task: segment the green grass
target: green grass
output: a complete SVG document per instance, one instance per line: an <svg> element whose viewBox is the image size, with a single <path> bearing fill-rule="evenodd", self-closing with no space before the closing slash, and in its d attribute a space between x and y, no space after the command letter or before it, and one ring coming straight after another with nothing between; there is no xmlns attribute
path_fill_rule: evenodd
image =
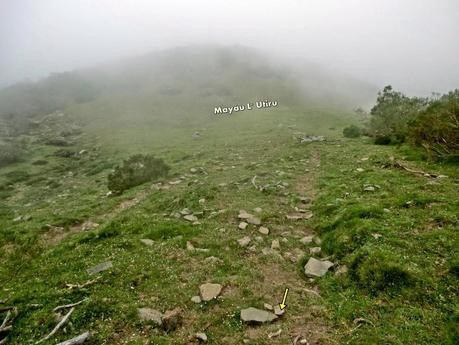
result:
<svg viewBox="0 0 459 345"><path fill-rule="evenodd" d="M304 333L310 340L326 344L452 344L458 317L458 229L457 166L428 163L404 148L375 146L363 139L343 139L342 128L357 121L351 114L322 109L281 106L277 109L239 113L227 118L212 118L207 114L181 120L165 118L160 126L155 117L130 122L122 118L123 108L113 105L110 110L116 121L107 123L108 114L95 118L73 142L72 152L86 149L89 153L76 159L53 156L54 149L36 142L29 146L29 156L20 163L0 169L1 203L0 299L20 310L10 334L11 344L25 344L39 339L51 331L56 323L52 311L55 306L88 299L77 307L68 324L47 343L53 344L89 330L94 334L88 344L183 344L205 328L210 344L240 344L246 338L253 344L290 344L295 334ZM148 183L127 190L122 195L107 197L107 174L128 155L152 153L171 166L170 176L161 182L169 189L155 189ZM310 281L301 273L311 245L301 244L298 239L314 230L322 240L320 256L349 267L348 274L336 276L331 271L323 278ZM239 318L240 309L252 306L262 308L264 303L278 304L285 286L290 288L287 314L279 322L257 328L243 325ZM179 306L185 310L183 328L169 334L140 322L136 315L138 307L151 307L163 311ZM261 219L271 232L257 241L257 228L251 225L246 231L237 230L239 209L251 211L256 207L262 207ZM383 167L389 156L404 157L415 168L449 175L444 179L430 179ZM189 299L198 293L200 284L211 281L225 285L224 293L218 301L196 305ZM113 269L100 273L101 281L82 289L67 290L65 283L80 284L93 278L85 269L107 260L113 261ZM274 255L263 256L260 250L270 247L272 239L280 239L283 254L297 250L305 254L298 264ZM199 225L193 225L170 215L186 207L202 214ZM296 131L328 136L329 142L301 144L293 138ZM296 211L293 207L312 208L313 220L294 222L286 219L285 215ZM106 112L102 103L91 108L81 105L70 110L75 116L88 119L92 111ZM73 233L74 226L89 219L101 224L96 230ZM61 232L71 234L56 244L48 225L65 228ZM251 236L255 251L240 247L236 241L246 235ZM283 328L281 337L269 341L266 334ZM186 241L209 252L186 251ZM306 293L303 288L319 288L322 298ZM301 196L315 197L313 205L301 205ZM379 185L374 192L364 192L364 184ZM222 260L215 265L204 261L210 255ZM30 221L13 222L18 215L29 215ZM254 189L251 180L256 175L256 185L266 187L263 192ZM139 201L126 209L118 206L134 199ZM139 241L143 238L153 239L153 246L147 246ZM199 140L191 139L195 130L203 134ZM38 159L48 160L46 165L31 164ZM181 177L185 179L178 185L167 184ZM356 318L369 320L357 328ZM217 210L225 210L211 218L206 218ZM198 172L192 175L189 168L197 168Z"/></svg>

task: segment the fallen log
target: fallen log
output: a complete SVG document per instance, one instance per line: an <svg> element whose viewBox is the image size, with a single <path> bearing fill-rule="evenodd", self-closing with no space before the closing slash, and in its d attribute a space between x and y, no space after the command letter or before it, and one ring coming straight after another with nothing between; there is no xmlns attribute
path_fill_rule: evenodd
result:
<svg viewBox="0 0 459 345"><path fill-rule="evenodd" d="M57 344L58 345L75 345L82 344L90 337L90 333L88 332L86 332L76 337L65 341Z"/></svg>
<svg viewBox="0 0 459 345"><path fill-rule="evenodd" d="M58 306L53 309L54 312L58 311L58 310L72 307L76 306L82 303L88 299L86 298L78 302L70 304Z"/></svg>
<svg viewBox="0 0 459 345"><path fill-rule="evenodd" d="M72 307L70 310L55 327L49 334L40 340L35 343L36 344L42 343L43 342L51 338L67 321L75 309L75 307Z"/></svg>

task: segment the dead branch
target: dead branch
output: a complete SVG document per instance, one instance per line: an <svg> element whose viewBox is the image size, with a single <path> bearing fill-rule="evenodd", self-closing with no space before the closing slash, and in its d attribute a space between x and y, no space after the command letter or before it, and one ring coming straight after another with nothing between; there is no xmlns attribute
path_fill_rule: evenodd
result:
<svg viewBox="0 0 459 345"><path fill-rule="evenodd" d="M73 312L75 309L73 306L70 310L55 327L49 334L40 340L35 343L36 344L38 344L49 339L62 327L64 323L66 323L70 316Z"/></svg>
<svg viewBox="0 0 459 345"><path fill-rule="evenodd" d="M76 337L65 341L57 344L58 345L75 345L82 344L90 337L90 333L88 332L86 332Z"/></svg>
<svg viewBox="0 0 459 345"><path fill-rule="evenodd" d="M76 289L81 289L94 284L98 282L101 278L101 276L98 277L92 280L90 280L82 284L71 284L69 283L65 284L66 286L69 290Z"/></svg>
<svg viewBox="0 0 459 345"><path fill-rule="evenodd" d="M255 188L256 189L258 190L259 189L257 185L256 186L255 181L257 177L257 175L256 175L252 178L251 182L252 184Z"/></svg>
<svg viewBox="0 0 459 345"><path fill-rule="evenodd" d="M423 171L410 169L399 162L395 162L394 165L395 167L400 168L411 173L416 174L414 175L419 175L427 177L437 178L439 175L440 174L428 173Z"/></svg>
<svg viewBox="0 0 459 345"><path fill-rule="evenodd" d="M76 306L82 303L88 299L86 298L78 302L70 304L58 306L53 309L54 312L58 311L58 310L72 307Z"/></svg>

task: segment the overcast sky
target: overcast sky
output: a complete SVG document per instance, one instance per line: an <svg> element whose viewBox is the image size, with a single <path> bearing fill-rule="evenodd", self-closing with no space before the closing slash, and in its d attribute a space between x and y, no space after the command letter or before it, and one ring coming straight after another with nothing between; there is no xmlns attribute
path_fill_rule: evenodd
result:
<svg viewBox="0 0 459 345"><path fill-rule="evenodd" d="M224 0L179 1L175 0L0 0L0 85L45 76L51 72L64 71L165 48L196 43L240 44L263 49L274 54L305 58L373 83L379 87L389 83L400 89L412 93L442 92L459 87L459 0Z"/></svg>

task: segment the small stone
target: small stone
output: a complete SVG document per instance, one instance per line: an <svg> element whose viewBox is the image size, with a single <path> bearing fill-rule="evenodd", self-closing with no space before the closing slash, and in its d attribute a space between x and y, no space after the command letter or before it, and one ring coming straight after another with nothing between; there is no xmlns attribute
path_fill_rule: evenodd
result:
<svg viewBox="0 0 459 345"><path fill-rule="evenodd" d="M198 172L199 171L195 168L190 168L190 173L193 173L194 174Z"/></svg>
<svg viewBox="0 0 459 345"><path fill-rule="evenodd" d="M201 333L196 333L195 335L196 339L197 339L201 342L206 342L207 340L208 339L206 334L204 333L203 333L199 332Z"/></svg>
<svg viewBox="0 0 459 345"><path fill-rule="evenodd" d="M176 185L181 183L183 181L179 180L175 180L177 181L170 181L169 184L172 185Z"/></svg>
<svg viewBox="0 0 459 345"><path fill-rule="evenodd" d="M321 251L321 247L311 247L313 248L309 248L309 251L311 255L319 254Z"/></svg>
<svg viewBox="0 0 459 345"><path fill-rule="evenodd" d="M270 339L280 336L282 332L282 329L280 329L275 332L270 333L268 334L268 338Z"/></svg>
<svg viewBox="0 0 459 345"><path fill-rule="evenodd" d="M307 197L301 197L300 200L303 204L307 204L311 203L312 199L311 201L311 198Z"/></svg>
<svg viewBox="0 0 459 345"><path fill-rule="evenodd" d="M162 318L162 324L163 328L166 332L170 332L176 330L177 328L181 326L183 319L183 310L180 308L174 308L176 309L166 311Z"/></svg>
<svg viewBox="0 0 459 345"><path fill-rule="evenodd" d="M261 226L258 230L258 232L264 235L268 235L269 233L269 229L265 227Z"/></svg>
<svg viewBox="0 0 459 345"><path fill-rule="evenodd" d="M244 222L240 222L239 226L238 227L239 229L244 230L247 228L248 224L249 223Z"/></svg>
<svg viewBox="0 0 459 345"><path fill-rule="evenodd" d="M193 296L191 299L191 301L197 304L201 303L201 301L202 301L200 296Z"/></svg>
<svg viewBox="0 0 459 345"><path fill-rule="evenodd" d="M342 265L338 267L335 272L335 276L346 274L348 271L348 267L346 265Z"/></svg>
<svg viewBox="0 0 459 345"><path fill-rule="evenodd" d="M365 188L362 190L369 192L373 192L375 191L375 187L370 185L370 186L363 187Z"/></svg>
<svg viewBox="0 0 459 345"><path fill-rule="evenodd" d="M326 274L329 269L333 266L333 263L329 261L324 261L318 260L314 258L310 258L304 268L305 272L305 276L306 275L310 277L321 277Z"/></svg>
<svg viewBox="0 0 459 345"><path fill-rule="evenodd" d="M281 309L279 305L275 305L274 307L274 311L275 315L280 316L281 316L285 313L285 309Z"/></svg>
<svg viewBox="0 0 459 345"><path fill-rule="evenodd" d="M204 198L202 198L198 200L198 203L201 204L201 205L206 203L206 199Z"/></svg>
<svg viewBox="0 0 459 345"><path fill-rule="evenodd" d="M189 241L187 241L186 244L186 249L190 251L194 251L195 249L195 248L191 242Z"/></svg>
<svg viewBox="0 0 459 345"><path fill-rule="evenodd" d="M163 314L160 312L154 309L148 308L138 308L138 316L141 321L148 321L153 323L158 326L162 326L162 320Z"/></svg>
<svg viewBox="0 0 459 345"><path fill-rule="evenodd" d="M82 231L86 231L95 229L96 228L100 225L99 224L91 221L85 221L82 225L81 227Z"/></svg>
<svg viewBox="0 0 459 345"><path fill-rule="evenodd" d="M271 244L271 249L276 250L280 250L280 245L279 240L273 240Z"/></svg>
<svg viewBox="0 0 459 345"><path fill-rule="evenodd" d="M272 311L274 310L273 306L267 303L264 303L264 308L267 310Z"/></svg>
<svg viewBox="0 0 459 345"><path fill-rule="evenodd" d="M91 275L107 270L113 267L113 265L111 261L106 261L108 262L104 262L92 267L87 269L87 273Z"/></svg>
<svg viewBox="0 0 459 345"><path fill-rule="evenodd" d="M252 216L246 219L247 223L255 225L259 225L261 224L261 220L258 217Z"/></svg>
<svg viewBox="0 0 459 345"><path fill-rule="evenodd" d="M219 264L224 262L220 259L214 256L209 256L211 257L207 257L204 261L206 263L215 264Z"/></svg>
<svg viewBox="0 0 459 345"><path fill-rule="evenodd" d="M257 242L263 242L263 237L260 236L256 236L255 239Z"/></svg>
<svg viewBox="0 0 459 345"><path fill-rule="evenodd" d="M254 211L257 213L261 213L262 212L262 208L258 207L254 208Z"/></svg>
<svg viewBox="0 0 459 345"><path fill-rule="evenodd" d="M318 245L321 245L322 242L320 238L316 236L313 238L314 243Z"/></svg>
<svg viewBox="0 0 459 345"><path fill-rule="evenodd" d="M242 247L245 247L250 243L251 239L249 236L246 236L242 238L238 240L237 239L238 244Z"/></svg>
<svg viewBox="0 0 459 345"><path fill-rule="evenodd" d="M146 245L148 246L152 246L154 243L154 241L150 239L141 239L140 241Z"/></svg>
<svg viewBox="0 0 459 345"><path fill-rule="evenodd" d="M209 301L218 297L221 292L222 288L223 287L219 284L205 283L200 286L200 295L203 301Z"/></svg>
<svg viewBox="0 0 459 345"><path fill-rule="evenodd" d="M313 237L315 236L306 236L302 238L301 237L300 242L303 244L308 244L312 242L313 241Z"/></svg>
<svg viewBox="0 0 459 345"><path fill-rule="evenodd" d="M372 236L377 240L383 236L384 235L382 235L378 233L372 233Z"/></svg>
<svg viewBox="0 0 459 345"><path fill-rule="evenodd" d="M195 216L190 214L189 215L185 215L183 218L188 221L191 222L197 222L198 220L199 219Z"/></svg>
<svg viewBox="0 0 459 345"><path fill-rule="evenodd" d="M357 168L356 171L358 172L362 172L365 170L362 168Z"/></svg>
<svg viewBox="0 0 459 345"><path fill-rule="evenodd" d="M239 213L238 218L241 219L247 219L251 217L253 217L253 215L249 213L248 213L244 210L240 210Z"/></svg>
<svg viewBox="0 0 459 345"><path fill-rule="evenodd" d="M181 215L188 215L192 213L188 208L185 208L180 211Z"/></svg>
<svg viewBox="0 0 459 345"><path fill-rule="evenodd" d="M270 312L251 307L246 309L241 310L240 316L242 321L246 323L253 324L269 323L277 319L278 317L274 314Z"/></svg>

